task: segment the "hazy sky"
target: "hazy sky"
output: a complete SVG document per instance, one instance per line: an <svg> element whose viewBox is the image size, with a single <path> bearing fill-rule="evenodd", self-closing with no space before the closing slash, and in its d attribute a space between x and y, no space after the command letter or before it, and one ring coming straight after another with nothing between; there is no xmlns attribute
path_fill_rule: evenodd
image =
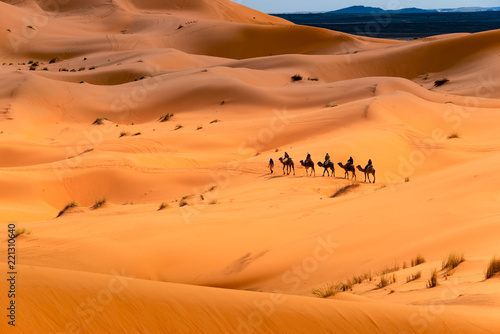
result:
<svg viewBox="0 0 500 334"><path fill-rule="evenodd" d="M268 13L286 13L300 11L326 11L339 9L355 5L362 5L375 7L379 7L385 9L398 9L410 7L415 7L427 9L442 8L471 7L496 7L500 6L499 0L442 0L438 1L432 0L361 0L354 2L347 0L339 0L335 1L329 0L234 0L234 2Z"/></svg>

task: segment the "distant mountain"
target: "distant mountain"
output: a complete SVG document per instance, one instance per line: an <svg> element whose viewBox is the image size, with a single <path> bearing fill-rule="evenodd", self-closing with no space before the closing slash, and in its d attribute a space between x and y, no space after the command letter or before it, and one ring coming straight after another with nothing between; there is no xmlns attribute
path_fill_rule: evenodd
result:
<svg viewBox="0 0 500 334"><path fill-rule="evenodd" d="M338 10L326 12L328 14L368 14L391 13L397 13L401 14L410 13L425 13L448 12L473 12L496 11L500 11L500 7L492 7L488 8L482 7L465 7L459 8L441 9L431 10L416 8L414 7L410 8L406 8L395 10L385 10L381 8L357 5L345 8Z"/></svg>
<svg viewBox="0 0 500 334"><path fill-rule="evenodd" d="M489 8L481 7L462 7L460 8L440 9L437 11L442 12L476 12L495 11L500 11L500 7L487 7Z"/></svg>
<svg viewBox="0 0 500 334"><path fill-rule="evenodd" d="M407 8L396 10L385 10L381 8L376 7L360 6L353 6L345 8L339 10L326 12L328 13L341 14L366 14L389 13L420 13L433 12L437 12L437 10L426 10L418 8Z"/></svg>

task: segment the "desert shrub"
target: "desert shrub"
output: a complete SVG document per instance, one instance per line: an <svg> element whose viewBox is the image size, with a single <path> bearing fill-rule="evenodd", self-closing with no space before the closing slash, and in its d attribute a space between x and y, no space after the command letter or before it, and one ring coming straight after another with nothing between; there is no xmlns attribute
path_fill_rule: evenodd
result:
<svg viewBox="0 0 500 334"><path fill-rule="evenodd" d="M92 124L93 125L102 125L106 119L107 122L111 120L105 117L100 117L96 119Z"/></svg>
<svg viewBox="0 0 500 334"><path fill-rule="evenodd" d="M173 129L176 130L180 129L184 127L185 126L181 124L177 124L175 128Z"/></svg>
<svg viewBox="0 0 500 334"><path fill-rule="evenodd" d="M169 204L165 202L162 202L157 211L160 211L169 207Z"/></svg>
<svg viewBox="0 0 500 334"><path fill-rule="evenodd" d="M323 298L327 298L331 296L333 296L337 293L341 291L343 291L341 286L340 285L344 283L340 283L334 284L332 283L326 283L324 286L317 288L312 289L312 294L318 297Z"/></svg>
<svg viewBox="0 0 500 334"><path fill-rule="evenodd" d="M446 83L449 82L449 79L445 78L437 80L434 82L434 86L437 87L441 86Z"/></svg>
<svg viewBox="0 0 500 334"><path fill-rule="evenodd" d="M30 231L26 230L26 228L20 228L16 229L14 233L14 237L18 237L18 236L23 234L30 235L31 233Z"/></svg>
<svg viewBox="0 0 500 334"><path fill-rule="evenodd" d="M338 106L338 104L333 101L331 102L330 102L326 104L325 105L326 108L332 108Z"/></svg>
<svg viewBox="0 0 500 334"><path fill-rule="evenodd" d="M168 113L163 115L159 118L158 122L159 121L160 122L165 122L169 120L170 118L174 116L174 114Z"/></svg>
<svg viewBox="0 0 500 334"><path fill-rule="evenodd" d="M437 273L436 269L434 269L431 275L431 276L427 282L426 286L428 287L426 288L432 288L437 286L438 284L437 277Z"/></svg>
<svg viewBox="0 0 500 334"><path fill-rule="evenodd" d="M493 257L487 269L486 275L485 278L488 279L494 276L496 273L500 272L500 258L496 257Z"/></svg>
<svg viewBox="0 0 500 334"><path fill-rule="evenodd" d="M407 283L418 279L421 277L421 271L419 271L407 277Z"/></svg>
<svg viewBox="0 0 500 334"><path fill-rule="evenodd" d="M354 183L341 187L337 188L336 192L331 196L330 197L330 198L334 198L345 194L346 193L351 189L359 187L359 183Z"/></svg>
<svg viewBox="0 0 500 334"><path fill-rule="evenodd" d="M383 288L388 285L390 284L390 280L389 276L385 275L381 275L383 276L380 276L380 281L377 285L378 288Z"/></svg>
<svg viewBox="0 0 500 334"><path fill-rule="evenodd" d="M73 201L69 203L59 212L59 213L56 218L57 218L61 216L68 210L72 208L77 207L79 206L77 202Z"/></svg>
<svg viewBox="0 0 500 334"><path fill-rule="evenodd" d="M107 201L106 198L102 197L103 198L96 199L95 203L94 204L91 208L91 209L95 210L99 208L105 204L106 204Z"/></svg>
<svg viewBox="0 0 500 334"><path fill-rule="evenodd" d="M461 263L465 261L465 259L463 254L459 255L455 253L450 253L448 257L443 263L442 269L446 269L447 273L448 272L452 270L458 266Z"/></svg>
<svg viewBox="0 0 500 334"><path fill-rule="evenodd" d="M130 133L128 132L121 132L119 138L126 136L130 136Z"/></svg>
<svg viewBox="0 0 500 334"><path fill-rule="evenodd" d="M416 258L411 260L411 265L412 267L415 266L419 265L423 263L425 263L425 258L421 255L420 254L416 256Z"/></svg>
<svg viewBox="0 0 500 334"><path fill-rule="evenodd" d="M293 82L300 81L304 78L300 75L297 74L293 76L292 75L291 80Z"/></svg>
<svg viewBox="0 0 500 334"><path fill-rule="evenodd" d="M448 137L448 139L456 139L460 138L460 136L458 132L455 132L451 133Z"/></svg>

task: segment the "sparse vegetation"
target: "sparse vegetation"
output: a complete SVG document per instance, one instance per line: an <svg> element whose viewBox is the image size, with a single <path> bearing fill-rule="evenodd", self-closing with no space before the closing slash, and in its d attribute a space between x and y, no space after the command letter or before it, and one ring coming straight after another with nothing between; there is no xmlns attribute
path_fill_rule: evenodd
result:
<svg viewBox="0 0 500 334"><path fill-rule="evenodd" d="M330 198L334 198L345 194L346 193L351 189L359 187L359 183L354 183L341 187L339 187L336 191Z"/></svg>
<svg viewBox="0 0 500 334"><path fill-rule="evenodd" d="M60 217L61 216L68 210L72 208L78 207L80 205L77 202L73 201L69 203L59 212L59 213L56 218Z"/></svg>
<svg viewBox="0 0 500 334"><path fill-rule="evenodd" d="M121 30L122 35L123 34L126 34L127 33L127 29L125 29Z"/></svg>
<svg viewBox="0 0 500 334"><path fill-rule="evenodd" d="M137 133L132 134L132 136L138 136L143 134L141 132L137 132Z"/></svg>
<svg viewBox="0 0 500 334"><path fill-rule="evenodd" d="M420 254L416 256L416 258L411 260L411 267L413 267L419 265L423 263L425 263L425 258L421 255Z"/></svg>
<svg viewBox="0 0 500 334"><path fill-rule="evenodd" d="M41 70L46 71L48 71L48 69L49 68L45 67Z"/></svg>
<svg viewBox="0 0 500 334"><path fill-rule="evenodd" d="M338 292L342 291L340 285L344 283L339 283L335 284L331 283L326 283L325 285L319 288L316 288L312 289L312 294L320 298L327 298L331 296L333 296Z"/></svg>
<svg viewBox="0 0 500 334"><path fill-rule="evenodd" d="M174 114L168 113L163 115L159 118L159 120L157 121L161 122L165 122L167 121L174 116Z"/></svg>
<svg viewBox="0 0 500 334"><path fill-rule="evenodd" d="M174 130L178 130L184 127L185 126L181 124L177 124L175 128L174 129Z"/></svg>
<svg viewBox="0 0 500 334"><path fill-rule="evenodd" d="M214 205L218 204L218 201L215 199L211 200L209 203L210 205Z"/></svg>
<svg viewBox="0 0 500 334"><path fill-rule="evenodd" d="M406 182L404 183L406 183L410 182L410 178L408 177L406 177L404 181Z"/></svg>
<svg viewBox="0 0 500 334"><path fill-rule="evenodd" d="M5 29L9 32L11 32L11 29Z"/></svg>
<svg viewBox="0 0 500 334"><path fill-rule="evenodd" d="M188 205L187 201L183 199L179 202L179 207L182 207Z"/></svg>
<svg viewBox="0 0 500 334"><path fill-rule="evenodd" d="M380 281L377 285L378 288L383 288L388 285L391 284L390 281L390 279L388 275L383 275L381 276L380 277Z"/></svg>
<svg viewBox="0 0 500 334"><path fill-rule="evenodd" d="M427 282L427 285L426 283L427 288L432 288L437 286L438 285L437 276L437 271L435 268L432 272L431 276Z"/></svg>
<svg viewBox="0 0 500 334"><path fill-rule="evenodd" d="M448 137L448 139L456 139L460 138L460 136L458 132L455 132L451 133Z"/></svg>
<svg viewBox="0 0 500 334"><path fill-rule="evenodd" d="M105 197L103 197L98 199L97 199L94 204L91 208L93 210L95 210L99 208L105 204L106 204L107 201Z"/></svg>
<svg viewBox="0 0 500 334"><path fill-rule="evenodd" d="M443 261L443 264L442 269L446 269L447 273L454 269L455 268L461 263L465 261L464 255L463 254L459 255L455 253L450 253L447 259L448 260Z"/></svg>
<svg viewBox="0 0 500 334"><path fill-rule="evenodd" d="M220 105L224 105L226 103L224 99L223 101L221 101Z"/></svg>
<svg viewBox="0 0 500 334"><path fill-rule="evenodd" d="M446 83L449 82L449 79L445 78L437 80L434 82L434 86L437 87L441 86Z"/></svg>
<svg viewBox="0 0 500 334"><path fill-rule="evenodd" d="M36 30L33 26L29 25L26 27L33 30Z"/></svg>
<svg viewBox="0 0 500 334"><path fill-rule="evenodd" d="M126 136L130 136L130 133L128 132L121 132L119 138Z"/></svg>
<svg viewBox="0 0 500 334"><path fill-rule="evenodd" d="M198 128L195 130L200 130L204 128L200 125L196 127Z"/></svg>
<svg viewBox="0 0 500 334"><path fill-rule="evenodd" d="M220 120L216 119L214 120L213 120L208 124L211 124L221 122Z"/></svg>
<svg viewBox="0 0 500 334"><path fill-rule="evenodd" d="M100 125L104 124L104 121L109 121L111 120L105 117L100 117L96 119L92 124L93 125Z"/></svg>
<svg viewBox="0 0 500 334"><path fill-rule="evenodd" d="M500 258L494 256L491 260L486 273L485 279L488 279L492 277L497 273L500 272Z"/></svg>
<svg viewBox="0 0 500 334"><path fill-rule="evenodd" d="M66 68L61 68L60 67L59 72L68 72L70 71Z"/></svg>
<svg viewBox="0 0 500 334"><path fill-rule="evenodd" d="M396 262L391 266L386 267L379 273L383 275L395 272L399 270L400 268L399 264Z"/></svg>
<svg viewBox="0 0 500 334"><path fill-rule="evenodd" d="M85 71L86 69L86 67L81 67L81 69L80 67L78 71Z"/></svg>
<svg viewBox="0 0 500 334"><path fill-rule="evenodd" d="M31 233L30 231L26 230L26 228L19 228L15 230L14 235L15 238L18 237L18 236L23 234L30 235Z"/></svg>
<svg viewBox="0 0 500 334"><path fill-rule="evenodd" d="M52 59L49 61L49 64L51 64L62 61L63 60L59 57L56 57Z"/></svg>
<svg viewBox="0 0 500 334"><path fill-rule="evenodd" d="M160 211L165 209L169 207L169 204L165 202L162 202L157 211Z"/></svg>
<svg viewBox="0 0 500 334"><path fill-rule="evenodd" d="M303 77L300 75L297 74L291 77L291 81L294 82L303 80Z"/></svg>
<svg viewBox="0 0 500 334"><path fill-rule="evenodd" d="M421 277L421 271L419 271L407 277L406 281L407 283L418 279Z"/></svg>
<svg viewBox="0 0 500 334"><path fill-rule="evenodd" d="M317 78L310 78L310 77L306 80L313 81L319 81L319 79Z"/></svg>
<svg viewBox="0 0 500 334"><path fill-rule="evenodd" d="M338 105L338 104L332 101L333 102L330 102L326 104L325 105L326 108L330 108L337 107Z"/></svg>
<svg viewBox="0 0 500 334"><path fill-rule="evenodd" d="M184 25L180 24L177 29L178 30L183 28L183 26Z"/></svg>

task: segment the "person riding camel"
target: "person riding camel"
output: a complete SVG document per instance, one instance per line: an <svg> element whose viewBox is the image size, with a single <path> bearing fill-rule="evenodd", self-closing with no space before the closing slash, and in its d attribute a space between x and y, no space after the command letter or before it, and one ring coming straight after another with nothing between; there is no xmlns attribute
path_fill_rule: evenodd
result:
<svg viewBox="0 0 500 334"><path fill-rule="evenodd" d="M351 164L349 165L354 165L352 156L348 159L347 164L348 165Z"/></svg>
<svg viewBox="0 0 500 334"><path fill-rule="evenodd" d="M286 161L287 159L291 159L290 158L287 152L285 152L284 155L284 159L282 160Z"/></svg>
<svg viewBox="0 0 500 334"><path fill-rule="evenodd" d="M306 161L311 160L311 155L309 151L307 154Z"/></svg>
<svg viewBox="0 0 500 334"><path fill-rule="evenodd" d="M369 159L368 163L365 167L365 171L366 170L370 167L373 167L372 161L373 160Z"/></svg>
<svg viewBox="0 0 500 334"><path fill-rule="evenodd" d="M327 153L326 152L324 165L328 165L330 161L330 155Z"/></svg>

